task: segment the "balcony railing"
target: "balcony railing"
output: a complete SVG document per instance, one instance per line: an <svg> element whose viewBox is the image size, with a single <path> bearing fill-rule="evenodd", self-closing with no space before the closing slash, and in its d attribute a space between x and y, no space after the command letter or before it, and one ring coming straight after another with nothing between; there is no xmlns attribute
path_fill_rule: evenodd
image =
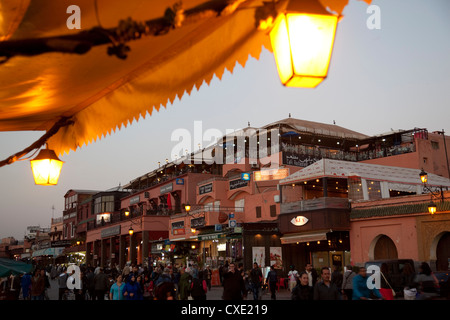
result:
<svg viewBox="0 0 450 320"><path fill-rule="evenodd" d="M296 202L281 203L281 214L293 213L294 212L315 210L332 208L337 209L345 209L349 208L349 202L347 198L325 197L320 198L296 201Z"/></svg>

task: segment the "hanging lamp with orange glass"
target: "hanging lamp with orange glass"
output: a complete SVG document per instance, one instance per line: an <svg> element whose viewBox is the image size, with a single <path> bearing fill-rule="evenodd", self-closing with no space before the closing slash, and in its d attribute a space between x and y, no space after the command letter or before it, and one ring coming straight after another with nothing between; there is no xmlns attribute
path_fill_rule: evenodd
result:
<svg viewBox="0 0 450 320"><path fill-rule="evenodd" d="M280 79L283 85L290 87L295 87L314 88L319 84L327 77L336 31L339 16L331 14L316 0L290 0L285 10L279 14L270 33L270 38L277 67Z"/></svg>
<svg viewBox="0 0 450 320"><path fill-rule="evenodd" d="M54 151L50 149L42 149L39 153L34 159L30 160L31 166L32 171L34 179L36 185L56 185L58 182L62 167L64 162L59 159Z"/></svg>

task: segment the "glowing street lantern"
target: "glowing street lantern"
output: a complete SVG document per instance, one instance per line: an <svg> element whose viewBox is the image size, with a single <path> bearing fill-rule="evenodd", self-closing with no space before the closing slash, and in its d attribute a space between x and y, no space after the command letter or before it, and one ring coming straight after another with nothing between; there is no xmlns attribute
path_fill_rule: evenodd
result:
<svg viewBox="0 0 450 320"><path fill-rule="evenodd" d="M423 184L426 184L428 180L428 176L426 172L422 169L419 175L421 180Z"/></svg>
<svg viewBox="0 0 450 320"><path fill-rule="evenodd" d="M32 170L34 178L35 184L40 185L57 185L63 163L56 155L54 151L49 149L42 149L38 155L32 160L30 160Z"/></svg>
<svg viewBox="0 0 450 320"><path fill-rule="evenodd" d="M327 76L336 30L338 20L338 16L331 14L323 8L317 0L291 0L284 11L276 18L273 28L270 33L270 38L277 66L280 79L283 85L290 87L294 87L315 88Z"/></svg>
<svg viewBox="0 0 450 320"><path fill-rule="evenodd" d="M433 203L435 202L431 202L428 206L428 211L432 216L435 212L436 214L437 208L437 206Z"/></svg>

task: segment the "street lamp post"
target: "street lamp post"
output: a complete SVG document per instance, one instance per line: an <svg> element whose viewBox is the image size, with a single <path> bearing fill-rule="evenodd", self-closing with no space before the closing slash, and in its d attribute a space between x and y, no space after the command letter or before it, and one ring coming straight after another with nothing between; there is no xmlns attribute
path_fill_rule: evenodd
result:
<svg viewBox="0 0 450 320"><path fill-rule="evenodd" d="M433 202L433 198L440 198L441 203L444 199L443 190L442 191L442 186L440 187L438 192L430 188L427 183L428 181L428 174L422 169L420 173L419 174L420 179L423 185L424 190L428 191L431 195L431 200L429 204L428 205L428 212L432 215L437 212L437 207L434 201Z"/></svg>

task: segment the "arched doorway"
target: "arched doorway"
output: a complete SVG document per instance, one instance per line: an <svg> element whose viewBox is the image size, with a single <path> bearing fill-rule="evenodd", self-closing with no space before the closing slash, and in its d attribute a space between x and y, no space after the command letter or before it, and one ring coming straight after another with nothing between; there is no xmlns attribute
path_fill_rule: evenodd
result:
<svg viewBox="0 0 450 320"><path fill-rule="evenodd" d="M398 259L398 255L397 250L395 244L392 240L392 239L385 235L381 235L376 242L374 250L374 260L385 259Z"/></svg>
<svg viewBox="0 0 450 320"><path fill-rule="evenodd" d="M437 245L436 250L436 269L440 271L445 271L449 269L450 249L450 232L445 232L440 239Z"/></svg>

